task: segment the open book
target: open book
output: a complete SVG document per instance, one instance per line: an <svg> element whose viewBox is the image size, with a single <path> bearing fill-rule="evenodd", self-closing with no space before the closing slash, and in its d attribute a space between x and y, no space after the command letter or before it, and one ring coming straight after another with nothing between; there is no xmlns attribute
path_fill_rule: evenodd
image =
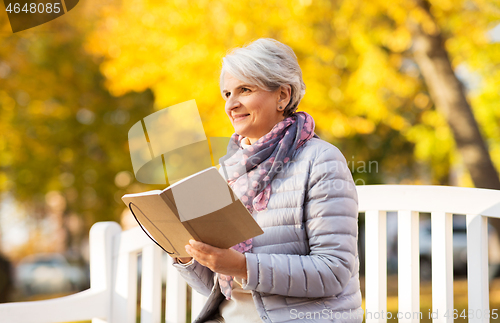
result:
<svg viewBox="0 0 500 323"><path fill-rule="evenodd" d="M175 183L163 190L157 190L134 194L126 194L121 198L130 209L136 220L147 235L172 257L191 257L185 250L185 246L191 238L219 248L228 248L255 236L262 234L263 232L241 201L237 198L226 181L219 173L216 167L210 167Z"/></svg>

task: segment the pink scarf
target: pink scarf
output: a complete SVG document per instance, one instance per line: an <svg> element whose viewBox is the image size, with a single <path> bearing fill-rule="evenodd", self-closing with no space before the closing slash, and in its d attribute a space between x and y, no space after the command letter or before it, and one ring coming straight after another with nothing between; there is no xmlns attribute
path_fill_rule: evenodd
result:
<svg viewBox="0 0 500 323"><path fill-rule="evenodd" d="M266 210L271 191L271 182L277 173L282 172L284 167L291 159L294 152L308 140L313 137L319 138L314 133L314 120L310 115L304 112L296 112L275 125L270 132L262 137L255 143L243 149L241 145L242 136L235 133L231 136L226 155L219 160L227 181L237 196L250 212ZM221 274L217 274L221 290L228 300L231 298L231 292L233 285L233 277ZM252 250L252 238L230 248L243 253Z"/></svg>

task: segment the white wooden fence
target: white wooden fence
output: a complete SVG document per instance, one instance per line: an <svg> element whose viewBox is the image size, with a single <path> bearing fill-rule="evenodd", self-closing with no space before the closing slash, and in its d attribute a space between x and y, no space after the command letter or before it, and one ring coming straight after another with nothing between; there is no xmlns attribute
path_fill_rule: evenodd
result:
<svg viewBox="0 0 500 323"><path fill-rule="evenodd" d="M453 305L453 267L452 214L465 214L467 219L467 269L468 291L468 309L475 312L469 318L469 322L490 322L488 274L488 246L487 217L500 217L500 191L481 189L435 186L374 185L357 187L359 198L359 212L365 212L366 240L365 274L366 302L365 314L387 312L387 280L386 211L398 211L398 310L403 316L420 312L419 265L419 212L431 212L432 256L432 311L440 314L434 322L452 322L454 310ZM416 322L420 321L413 315L409 315L398 322ZM367 323L387 321L374 317L367 316ZM448 317L443 316L448 312Z"/></svg>
<svg viewBox="0 0 500 323"><path fill-rule="evenodd" d="M365 212L366 241L365 258L366 303L367 323L388 321L381 313L387 313L387 272L386 211L398 211L398 293L399 311L404 316L398 322L419 322L417 316L405 317L406 313L420 313L419 294L419 212L431 212L432 227L432 310L440 313L453 312L452 214L463 214L467 215L468 294L468 310L490 314L488 287L488 248L487 217L500 217L500 191L479 189L431 186L375 185L357 187L359 196L359 212ZM122 232L118 224L111 222L102 222L94 225L90 232L90 256L91 286L88 290L69 296L51 300L0 304L0 323L51 323L90 320L94 323L135 323L137 315L137 268L138 254L142 253L140 303L140 318L142 323L159 323L161 319L162 274L166 272L166 322L186 322L187 286L170 263L162 270L162 252L137 228ZM191 301L191 310L193 319L203 306L205 298L193 291ZM489 316L482 314L470 318L468 322L490 322ZM433 322L453 322L453 314L446 317L442 314Z"/></svg>

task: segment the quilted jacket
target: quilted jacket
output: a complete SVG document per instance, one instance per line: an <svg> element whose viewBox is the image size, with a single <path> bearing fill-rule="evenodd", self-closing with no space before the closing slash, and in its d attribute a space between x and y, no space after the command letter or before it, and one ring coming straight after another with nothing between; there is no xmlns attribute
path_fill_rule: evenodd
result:
<svg viewBox="0 0 500 323"><path fill-rule="evenodd" d="M334 146L318 138L312 138L295 152L291 160L271 183L271 196L266 210L252 214L265 233L254 238L252 251L245 253L248 276L242 287L251 291L258 312L263 322L362 322L361 295L359 281L359 261L357 248L358 226L357 195L352 177L342 153ZM223 297L214 273L194 260L190 266L174 265L182 276L193 289L209 298L195 322L203 322L217 311Z"/></svg>

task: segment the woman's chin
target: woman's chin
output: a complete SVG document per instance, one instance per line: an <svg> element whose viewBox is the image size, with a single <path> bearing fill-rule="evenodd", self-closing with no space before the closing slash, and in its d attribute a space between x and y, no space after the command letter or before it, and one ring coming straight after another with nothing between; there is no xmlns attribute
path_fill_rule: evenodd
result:
<svg viewBox="0 0 500 323"><path fill-rule="evenodd" d="M249 133L248 133L247 129L244 128L246 127L242 127L234 126L235 133L237 133L237 134L242 136L243 137L247 137Z"/></svg>

